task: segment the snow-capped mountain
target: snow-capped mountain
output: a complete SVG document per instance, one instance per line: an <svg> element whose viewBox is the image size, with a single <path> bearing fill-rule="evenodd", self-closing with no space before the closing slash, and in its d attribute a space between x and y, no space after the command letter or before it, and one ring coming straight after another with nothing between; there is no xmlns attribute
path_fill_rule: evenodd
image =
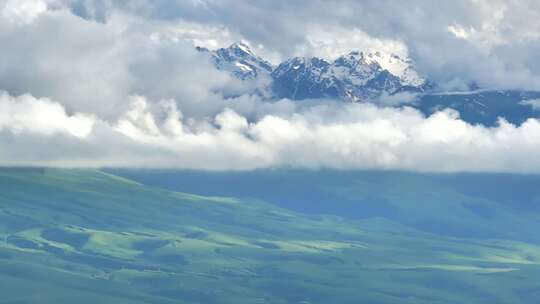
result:
<svg viewBox="0 0 540 304"><path fill-rule="evenodd" d="M270 63L255 55L251 50L247 44L241 43L235 43L227 48L222 48L211 51L207 49L198 47L198 51L207 52L211 54L213 63L218 69L230 72L232 74L236 77L243 80L254 79L264 74L269 76L272 71L273 67Z"/></svg>
<svg viewBox="0 0 540 304"><path fill-rule="evenodd" d="M390 95L404 91L423 92L428 81L418 76L411 63L395 55L385 57L379 53L352 52L331 62L316 58L293 58L279 65L272 74L275 92L278 96L299 99L323 97L336 97L351 101L368 101L385 94Z"/></svg>
<svg viewBox="0 0 540 304"><path fill-rule="evenodd" d="M395 55L387 55L380 53L351 52L331 62L318 58L304 58L298 57L287 60L275 68L268 62L254 54L247 44L235 43L229 47L211 51L205 49L197 48L201 51L209 52L215 65L218 69L228 71L241 80L255 79L263 75L271 77L273 95L277 97L295 99L319 98L326 97L338 98L350 101L368 101L385 94L390 95L400 92L407 91L420 92L425 90L427 82L414 69L411 61Z"/></svg>
<svg viewBox="0 0 540 304"><path fill-rule="evenodd" d="M414 103L408 103L409 106L416 108L426 115L430 115L435 111L443 109L453 109L459 112L463 120L472 123L479 123L491 126L496 124L501 116L513 124L519 124L532 117L540 117L540 110L536 107L531 106L531 101L540 100L540 92L530 91L517 91L481 90L473 83L466 92L451 92L437 91L432 82L420 76L411 60L396 55L379 53L353 52L342 56L333 61L316 58L297 57L284 61L276 67L254 54L246 44L236 43L229 47L211 51L203 48L196 48L202 52L209 52L216 68L229 72L236 77L244 81L256 80L264 76L265 81L258 82L262 87L256 87L253 92L265 98L313 99L326 97L356 102L361 101L374 102L381 101L383 97L393 95L399 99L398 93L405 92L417 93Z"/></svg>

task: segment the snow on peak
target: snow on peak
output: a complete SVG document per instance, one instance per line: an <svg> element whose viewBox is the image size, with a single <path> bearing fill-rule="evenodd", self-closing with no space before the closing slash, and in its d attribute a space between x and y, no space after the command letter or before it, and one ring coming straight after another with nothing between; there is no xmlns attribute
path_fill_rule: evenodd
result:
<svg viewBox="0 0 540 304"><path fill-rule="evenodd" d="M392 74L400 78L404 85L419 86L425 84L426 80L422 78L414 68L412 60L407 58L403 58L395 54L387 53L376 52L369 54L370 58L378 63L383 69L388 70Z"/></svg>
<svg viewBox="0 0 540 304"><path fill-rule="evenodd" d="M400 79L403 85L418 86L422 86L426 81L416 72L410 59L405 59L395 54L379 52L366 52L354 51L336 59L335 64L338 66L345 66L352 67L358 72L355 74L364 74L367 76L379 70L379 69L386 70Z"/></svg>
<svg viewBox="0 0 540 304"><path fill-rule="evenodd" d="M246 72L252 72L253 70L253 68L245 64L243 64L239 62L234 62L234 65L240 69L241 71Z"/></svg>
<svg viewBox="0 0 540 304"><path fill-rule="evenodd" d="M326 70L331 64L323 59L318 58L314 57L294 57L284 62L277 67L273 72L274 77L280 77L286 74L289 74L294 71L295 74L301 73L302 74L310 74L311 77L318 78L322 76Z"/></svg>
<svg viewBox="0 0 540 304"><path fill-rule="evenodd" d="M221 70L227 71L239 78L243 80L250 79L254 79L263 74L269 75L272 71L273 67L270 63L255 55L246 43L239 42L233 44L228 47L210 51L203 48L198 48L196 49L202 52L209 52L216 67Z"/></svg>
<svg viewBox="0 0 540 304"><path fill-rule="evenodd" d="M251 56L255 56L255 55L247 44L242 42L238 42L233 44L229 47L229 49L234 50L239 50L242 52Z"/></svg>

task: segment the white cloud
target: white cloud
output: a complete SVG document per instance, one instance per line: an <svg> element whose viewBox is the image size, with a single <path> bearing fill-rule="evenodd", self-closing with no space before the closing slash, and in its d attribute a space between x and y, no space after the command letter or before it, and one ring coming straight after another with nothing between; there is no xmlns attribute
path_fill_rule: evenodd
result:
<svg viewBox="0 0 540 304"><path fill-rule="evenodd" d="M30 23L36 19L40 15L47 11L47 2L43 0L4 0L3 7L0 1L0 10L3 17L11 22L16 23L26 24Z"/></svg>
<svg viewBox="0 0 540 304"><path fill-rule="evenodd" d="M427 118L412 108L381 108L367 104L318 103L298 109L294 113L280 112L265 115L251 121L231 109L226 109L212 117L198 119L186 118L173 100L150 103L145 97L137 96L130 99L131 108L115 122L110 123L82 114L68 115L60 104L44 99L37 99L30 96L11 97L5 94L0 99L0 107L4 115L0 115L0 165L74 166L79 167L125 166L136 167L205 169L214 170L239 170L276 167L356 169L388 169L445 172L465 171L512 172L540 173L540 158L538 154L540 143L540 121L532 118L520 126L515 126L501 120L498 127L488 128L463 122L453 110L438 112Z"/></svg>
<svg viewBox="0 0 540 304"><path fill-rule="evenodd" d="M3 91L0 95L0 130L8 130L16 134L19 134L27 132L44 135L51 135L57 133L65 133L77 137L83 138L89 135L92 130L94 119L91 115L86 115L78 113L69 116L61 104L45 99L37 99L29 95L23 95L15 98L10 96Z"/></svg>
<svg viewBox="0 0 540 304"><path fill-rule="evenodd" d="M86 20L76 16L59 5L31 23L18 26L8 26L5 18L0 17L0 89L18 95L29 92L36 96L51 98L63 104L68 110L92 113L110 121L127 110L126 101L130 95L143 94L155 100L172 98L189 105L184 110L190 113L205 113L223 93L238 95L251 90L254 84L242 82L223 72L217 71L211 63L208 55L197 52L192 45L182 40L164 38L156 34L156 25L138 17L116 12L111 13L106 24Z"/></svg>
<svg viewBox="0 0 540 304"><path fill-rule="evenodd" d="M359 28L348 29L340 27L329 28L313 28L308 31L307 36L307 44L296 47L297 55L302 56L309 55L329 59L335 59L354 50L359 50L372 53L379 52L386 54L394 54L404 58L408 57L408 50L405 44L398 40L373 38Z"/></svg>
<svg viewBox="0 0 540 304"><path fill-rule="evenodd" d="M215 49L220 47L229 45L242 39L238 36L233 35L227 27L223 25L218 26L201 24L202 23L190 22L180 20L159 26L159 30L154 34L161 39L182 40L189 42L195 46L205 47L211 49Z"/></svg>

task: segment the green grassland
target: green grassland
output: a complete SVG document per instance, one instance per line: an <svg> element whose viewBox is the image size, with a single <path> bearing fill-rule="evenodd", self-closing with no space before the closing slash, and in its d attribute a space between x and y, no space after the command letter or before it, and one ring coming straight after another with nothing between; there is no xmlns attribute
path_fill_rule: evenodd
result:
<svg viewBox="0 0 540 304"><path fill-rule="evenodd" d="M1 169L0 177L0 303L277 303L469 303L538 303L540 296L540 248L534 240L535 234L529 227L538 216L530 213L524 221L515 213L500 207L483 222L477 222L478 228L495 223L514 224L517 231L529 234L523 241L503 233L499 238L471 237L443 234L411 224L375 217L353 220L335 216L305 215L258 200L198 196L147 186L103 172L87 170L25 169ZM460 204L470 198L451 199L458 194L436 191L431 188L434 207L400 195L404 205L399 207L406 213L408 203L423 214L457 226L475 213L464 209L454 210L455 200ZM355 196L362 190L358 190L343 189L341 195ZM395 189L378 189L388 197L395 195ZM475 204L483 204L482 200L474 199Z"/></svg>

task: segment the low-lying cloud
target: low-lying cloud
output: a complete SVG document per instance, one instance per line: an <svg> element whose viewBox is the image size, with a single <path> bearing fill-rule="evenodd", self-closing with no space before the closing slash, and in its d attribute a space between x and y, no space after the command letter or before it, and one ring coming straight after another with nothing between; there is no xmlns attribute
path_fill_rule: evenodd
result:
<svg viewBox="0 0 540 304"><path fill-rule="evenodd" d="M215 170L243 170L274 167L356 169L388 169L445 172L466 171L540 172L540 158L536 157L540 143L540 121L532 118L518 127L501 120L498 126L493 128L469 124L459 119L458 114L449 110L438 112L428 117L411 108L381 108L368 104L350 104L320 103L298 109L292 113L284 112L263 115L253 121L227 107L215 116L197 120L185 117L174 101L150 102L142 96L133 96L130 101L131 108L112 124L85 114L68 115L59 104L49 100L34 98L28 95L17 97L1 94L0 107L7 115L0 115L0 165L25 165L83 167L118 167L181 168ZM40 119L45 112L55 119L47 120Z"/></svg>
<svg viewBox="0 0 540 304"><path fill-rule="evenodd" d="M57 133L63 133L72 135L76 137L86 137L91 131L95 119L90 115L74 114L70 116L66 112L63 106L57 102L53 102L47 99L36 99L29 95L25 95L14 98L4 92L0 96L0 130L7 130L14 134L20 134L28 132L45 135L49 135Z"/></svg>

